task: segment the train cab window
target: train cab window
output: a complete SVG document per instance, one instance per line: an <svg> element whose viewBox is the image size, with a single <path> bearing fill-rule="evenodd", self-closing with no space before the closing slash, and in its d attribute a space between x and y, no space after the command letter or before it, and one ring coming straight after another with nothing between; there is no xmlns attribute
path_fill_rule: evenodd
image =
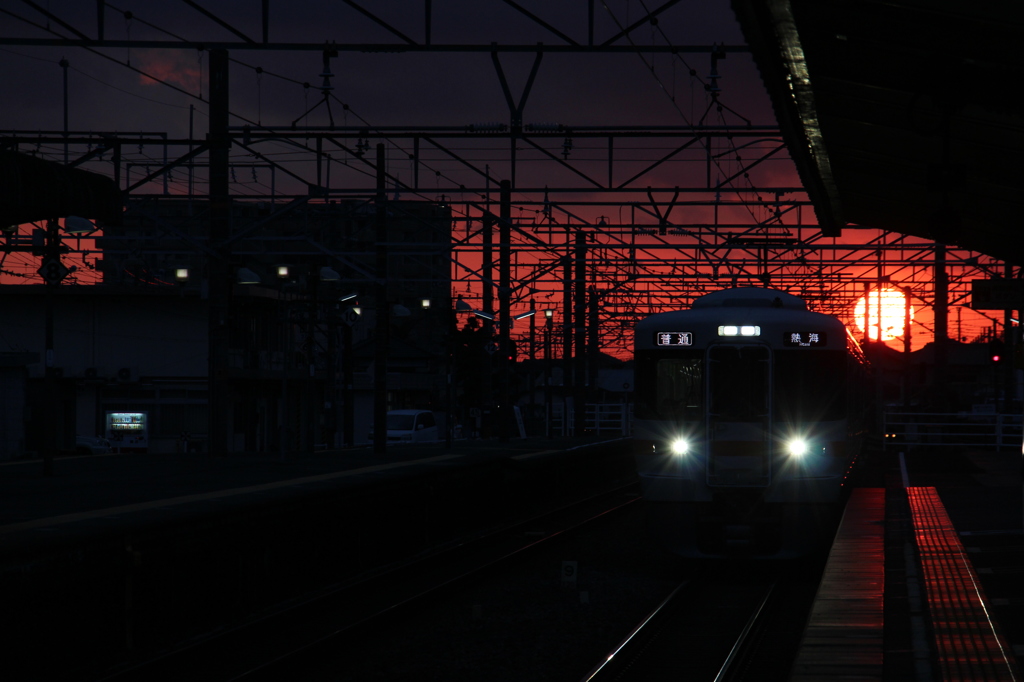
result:
<svg viewBox="0 0 1024 682"><path fill-rule="evenodd" d="M697 420L702 417L703 369L702 351L659 351L655 354L638 353L637 362L635 415L639 418L648 419Z"/></svg>
<svg viewBox="0 0 1024 682"><path fill-rule="evenodd" d="M664 359L658 362L656 397L657 411L662 418L695 419L700 418L702 383L701 360Z"/></svg>
<svg viewBox="0 0 1024 682"><path fill-rule="evenodd" d="M777 421L800 422L844 419L846 415L846 357L842 351L810 350L780 350L775 352L775 413Z"/></svg>
<svg viewBox="0 0 1024 682"><path fill-rule="evenodd" d="M708 350L709 368L709 413L722 421L757 421L767 416L769 408L769 349L759 345L716 345Z"/></svg>

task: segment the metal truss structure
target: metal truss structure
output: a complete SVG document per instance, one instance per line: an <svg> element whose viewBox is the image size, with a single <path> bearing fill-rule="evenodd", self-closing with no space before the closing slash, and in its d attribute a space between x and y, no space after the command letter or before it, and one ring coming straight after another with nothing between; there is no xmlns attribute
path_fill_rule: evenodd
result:
<svg viewBox="0 0 1024 682"><path fill-rule="evenodd" d="M935 323L920 320L913 334L929 336L946 328L947 305L967 307L971 280L1001 276L1004 266L993 258L863 226L850 226L840 234L822 234L774 124L756 125L728 106L718 92L718 62L730 54L747 52L745 45L674 45L666 39L639 41L640 27L653 30L679 0L669 0L626 23L609 9L613 22L595 17L595 1L587 0L584 24L550 22L513 1L495 2L549 42L439 43L433 37L458 31L439 22L429 0L424 0L416 39L393 20L346 0L351 15L376 26L389 39L378 42L351 39L326 43L271 40L270 2L262 1L258 39L237 27L253 17L216 14L199 2L183 1L230 40L113 38L109 31L113 5L97 1L95 25L87 29L27 0L22 13L0 9L29 28L26 35L0 35L0 45L77 48L99 54L115 49L193 50L234 54L316 51L324 58L319 85L293 80L305 95L306 110L292 120L271 126L233 113L238 123L202 134L175 137L164 132L7 131L0 144L113 176L124 193L128 210L160 197L216 198L214 173L221 173L232 203L269 203L271 216L233 225L223 238L180 234L182 258L215 252L242 235L265 242L264 254L279 247L266 229L272 218L342 202L380 202L383 176L389 199L443 202L453 211L451 289L475 308L494 311L492 299L500 285L492 255L506 247L511 253L511 313L553 308L564 329L582 328L584 314L599 331L596 342L604 352L623 358L630 354L632 325L647 314L687 306L694 297L725 286L771 285L804 297L813 308L851 322L854 303L870 288L886 283L908 288L916 306L936 309ZM698 78L704 98L700 116L679 125L603 126L524 122L524 109L546 54L623 55L645 59L654 55L709 60L709 76ZM377 126L360 119L333 93L331 60L343 53L488 54L507 106L508 122L435 126ZM523 91L513 94L501 57L518 53L534 56ZM510 243L494 242L502 180L510 187ZM127 254L104 248L104 236L95 243L105 258L147 258L145 237ZM381 169L369 149L384 143L387 167ZM969 332L953 336L978 336L984 323L974 312ZM6 234L7 251L27 235ZM282 259L319 253L315 247L307 253L278 252ZM175 236L175 226L164 224L159 237ZM254 68L231 57L234 69Z"/></svg>
<svg viewBox="0 0 1024 682"><path fill-rule="evenodd" d="M568 174L578 182L554 187L518 187L513 190L513 312L554 307L558 318L566 318L565 265L568 258L575 266L581 249L587 291L597 297L603 351L622 357L628 355L633 323L645 315L688 305L694 297L725 286L770 285L799 294L816 309L851 321L854 304L866 289L883 281L911 289L915 307L934 307L936 244L867 228L848 228L842 237L824 237L816 227L806 198L798 187L736 190L719 187L653 188L643 184L643 175L631 181L614 182L620 164L610 155L588 163L606 167L610 180L598 186L582 171ZM491 307L488 291L497 278L485 265L485 251L500 248L486 235L488 219L497 209L500 158L494 155L494 141L508 142L514 136L507 130L442 138L437 130L387 132L391 150L389 165L408 164L410 181L390 173L390 199L421 198L447 203L453 212L452 291L482 310ZM234 182L232 194L236 202L271 202L275 217L337 201L373 202L374 195L373 164L358 149L379 139L362 130L235 132L241 152L231 160L231 175L275 177L268 192L252 191L252 183ZM126 191L129 209L152 199L184 197L207 202L205 164L203 140L168 140L160 136L83 135L67 137L22 132L5 140L22 148L38 145L55 149L66 142L77 154L70 165L104 166ZM711 141L745 131L640 131L601 130L601 151L630 146L637 137L659 140L660 148L648 147L640 163L652 171L668 163L679 147L695 147L706 167ZM970 280L1000 276L1001 264L981 254L951 248L945 252L951 306L969 306ZM482 178L478 186L428 186L437 173L414 168L436 169L448 158L445 177L466 173ZM564 144L564 133L522 134L539 156L550 157L550 146ZM202 236L180 242L182 263L210 248ZM106 258L147 257L147 239L125 254L106 249L100 236L96 245ZM744 173L778 149L778 140L760 132L768 147L733 173ZM295 161L283 161L261 151L276 143L298 148ZM258 241L267 220L234 226ZM484 168L464 157L487 145ZM553 163L574 170L587 165L562 158ZM298 195L277 189L304 183L306 191ZM315 255L315 250L306 253L278 252L284 263L291 257ZM935 326L925 323L915 333L933 336ZM263 252L277 248L268 234ZM574 152L583 158L585 146L578 142ZM460 140L460 147L439 140ZM325 139L336 152L324 151ZM169 236L165 230L150 241Z"/></svg>

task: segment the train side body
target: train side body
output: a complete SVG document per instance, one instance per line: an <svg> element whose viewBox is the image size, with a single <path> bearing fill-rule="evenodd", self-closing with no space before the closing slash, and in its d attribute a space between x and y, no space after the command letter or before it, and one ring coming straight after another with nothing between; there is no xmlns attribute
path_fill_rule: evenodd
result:
<svg viewBox="0 0 1024 682"><path fill-rule="evenodd" d="M833 317L807 310L803 300L778 290L737 287L697 298L692 309L653 315L636 324L634 436L637 468L652 530L668 550L677 555L695 557L743 556L784 558L807 554L834 520L846 480L863 441L869 398L866 363L844 325Z"/></svg>

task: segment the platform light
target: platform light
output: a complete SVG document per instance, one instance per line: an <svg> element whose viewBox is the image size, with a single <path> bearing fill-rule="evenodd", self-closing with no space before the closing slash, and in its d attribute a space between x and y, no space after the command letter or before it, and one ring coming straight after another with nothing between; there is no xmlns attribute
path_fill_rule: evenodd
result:
<svg viewBox="0 0 1024 682"><path fill-rule="evenodd" d="M175 275L176 279L180 282L186 282L189 278L189 268L178 268L175 271Z"/></svg>
<svg viewBox="0 0 1024 682"><path fill-rule="evenodd" d="M517 321L528 318L536 314L537 310L529 310L529 311L516 315L512 319Z"/></svg>
<svg viewBox="0 0 1024 682"><path fill-rule="evenodd" d="M358 294L354 292L339 296L339 302L346 302L357 298Z"/></svg>
<svg viewBox="0 0 1024 682"><path fill-rule="evenodd" d="M81 236L96 231L97 227L88 219L78 216L71 215L66 217L64 223L64 230L68 235L77 236Z"/></svg>
<svg viewBox="0 0 1024 682"><path fill-rule="evenodd" d="M430 298L425 298L421 299L421 305L422 309L427 310L429 310L432 302Z"/></svg>
<svg viewBox="0 0 1024 682"><path fill-rule="evenodd" d="M289 266L285 265L281 265L277 267L277 277L284 279L288 278L290 273Z"/></svg>

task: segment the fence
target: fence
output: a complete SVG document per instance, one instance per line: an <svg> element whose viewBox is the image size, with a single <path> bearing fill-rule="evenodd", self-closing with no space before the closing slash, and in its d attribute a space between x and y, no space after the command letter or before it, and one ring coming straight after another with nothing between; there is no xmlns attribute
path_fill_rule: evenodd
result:
<svg viewBox="0 0 1024 682"><path fill-rule="evenodd" d="M1022 415L971 413L926 413L886 412L883 416L884 440L886 447L946 446L959 446L1000 449L1006 447L1020 449L1022 440Z"/></svg>
<svg viewBox="0 0 1024 682"><path fill-rule="evenodd" d="M587 403L586 407L585 428L587 432L609 435L627 436L631 434L632 418L632 404L620 403L605 403L599 404ZM574 422L574 413L571 402L567 403L559 401L551 403L547 418L548 432L552 435L565 435L573 430Z"/></svg>

